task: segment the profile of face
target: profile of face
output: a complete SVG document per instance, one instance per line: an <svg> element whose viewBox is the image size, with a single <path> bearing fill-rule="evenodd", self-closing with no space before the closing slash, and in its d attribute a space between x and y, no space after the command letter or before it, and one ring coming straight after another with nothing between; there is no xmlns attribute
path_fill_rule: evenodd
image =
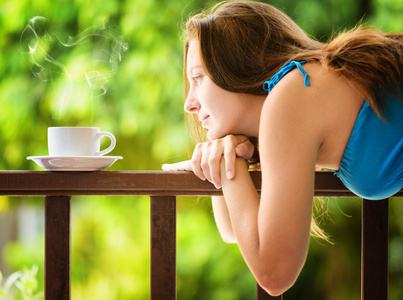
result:
<svg viewBox="0 0 403 300"><path fill-rule="evenodd" d="M229 134L245 134L242 124L242 119L247 108L247 102L244 95L239 93L230 92L221 88L213 82L203 66L200 53L199 41L195 39L190 42L187 57L187 76L190 84L190 88L185 103L184 108L186 112L197 114L203 128L207 129L207 139L212 140L217 139L225 136Z"/></svg>

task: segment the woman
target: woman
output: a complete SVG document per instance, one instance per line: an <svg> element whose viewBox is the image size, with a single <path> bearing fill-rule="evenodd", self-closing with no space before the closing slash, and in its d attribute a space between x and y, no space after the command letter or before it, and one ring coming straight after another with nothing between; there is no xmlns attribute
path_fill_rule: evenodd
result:
<svg viewBox="0 0 403 300"><path fill-rule="evenodd" d="M315 168L333 169L349 189L360 196L371 199L381 199L391 196L403 187L403 34L385 34L372 29L359 28L340 35L328 44L322 44L310 38L287 16L270 5L256 2L231 2L217 6L210 15L199 14L187 22L185 48L185 76L188 80L185 110L198 118L201 126L207 130L208 141L197 145L191 160L163 166L164 171L181 170L192 171L203 180L208 180L223 191L224 197L213 197L213 207L217 225L224 241L237 243L248 266L261 286L273 295L281 294L293 285L303 267L307 253L311 222ZM258 137L262 182L261 198L257 193L249 175L247 161L258 148L250 141Z"/></svg>

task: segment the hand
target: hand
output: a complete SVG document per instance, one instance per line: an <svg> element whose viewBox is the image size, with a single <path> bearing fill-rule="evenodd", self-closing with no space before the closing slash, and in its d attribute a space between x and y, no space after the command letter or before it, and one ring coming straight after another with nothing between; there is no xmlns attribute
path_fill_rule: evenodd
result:
<svg viewBox="0 0 403 300"><path fill-rule="evenodd" d="M229 135L223 138L196 145L193 155L191 160L181 162L169 165L163 165L163 171L193 171L200 179L212 182L217 188L221 188L221 182L220 165L222 157L224 156L226 175L228 179L233 179L235 176L235 160L237 156L246 159L250 159L253 155L254 151L254 147L247 137L238 135Z"/></svg>

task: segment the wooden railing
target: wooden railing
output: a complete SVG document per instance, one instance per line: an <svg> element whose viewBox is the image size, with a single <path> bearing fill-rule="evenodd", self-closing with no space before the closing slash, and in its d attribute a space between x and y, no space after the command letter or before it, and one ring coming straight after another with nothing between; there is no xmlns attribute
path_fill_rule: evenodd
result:
<svg viewBox="0 0 403 300"><path fill-rule="evenodd" d="M81 195L150 195L151 201L151 299L163 300L176 299L176 196L187 195L209 196L222 194L212 184L200 180L191 173L183 172L135 171L72 172L20 171L0 171L0 195L17 196L45 196L45 300L67 300L71 298L71 238L70 223L71 197ZM363 199L362 230L362 299L387 299L388 295L388 200L374 201ZM336 197L355 196L344 187L337 177L328 172L317 172L315 180L315 195ZM282 296L272 297L257 285L257 300L282 299ZM258 191L260 191L260 172L251 172L251 176ZM402 190L395 196L403 196Z"/></svg>

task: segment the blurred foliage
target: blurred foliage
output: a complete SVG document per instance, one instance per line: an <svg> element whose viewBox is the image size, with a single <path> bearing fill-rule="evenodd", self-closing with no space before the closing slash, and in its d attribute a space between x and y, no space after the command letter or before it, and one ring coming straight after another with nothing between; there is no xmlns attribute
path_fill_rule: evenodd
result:
<svg viewBox="0 0 403 300"><path fill-rule="evenodd" d="M0 286L3 286L0 289L0 299L9 300L40 300L44 299L43 292L37 292L38 286L38 282L36 278L38 270L38 268L35 264L31 269L24 268L23 272L19 271L12 274L5 280L3 285L2 279L3 281L1 270L0 273Z"/></svg>
<svg viewBox="0 0 403 300"><path fill-rule="evenodd" d="M177 161L187 157L188 137L183 115L181 26L190 13L210 6L218 1L189 0L97 0L3 0L0 4L0 85L0 169L8 170L39 169L32 161L25 160L28 155L47 155L46 130L48 126L79 125L100 127L115 134L119 143L110 155L122 155L124 159L115 163L109 170L159 170L162 163ZM72 204L72 299L149 299L149 201L147 197L74 197ZM255 299L255 283L236 246L223 244L216 229L209 200L185 197L178 199L178 299ZM93 26L113 28L114 35L128 43L128 50L124 52L116 74L108 81L106 94L91 96L91 89L78 77L74 77L72 96L68 101L60 102L68 84L65 74L59 70L50 72L51 80L44 82L33 76L32 63L23 50L22 31L35 15L47 18L46 29L62 40L74 36ZM312 241L306 264L294 287L285 294L285 299L358 299L360 295L360 233L361 207L359 199L329 199L330 218L324 226L336 242L334 246ZM399 0L362 0L358 1L338 0L273 0L268 2L282 9L310 34L325 42L335 32L352 27L361 20L387 31L403 31L403 3ZM390 299L401 299L403 295L403 200L391 199L390 208ZM10 241L2 250L2 259L13 272L35 264L39 266L38 274L39 288L43 290L43 231L32 240ZM44 40L44 49L71 71L90 68L95 64L91 57L99 54L104 44L97 38L74 47L65 48L55 40ZM43 201L35 199L0 197L0 216L19 210L22 202L43 215Z"/></svg>

